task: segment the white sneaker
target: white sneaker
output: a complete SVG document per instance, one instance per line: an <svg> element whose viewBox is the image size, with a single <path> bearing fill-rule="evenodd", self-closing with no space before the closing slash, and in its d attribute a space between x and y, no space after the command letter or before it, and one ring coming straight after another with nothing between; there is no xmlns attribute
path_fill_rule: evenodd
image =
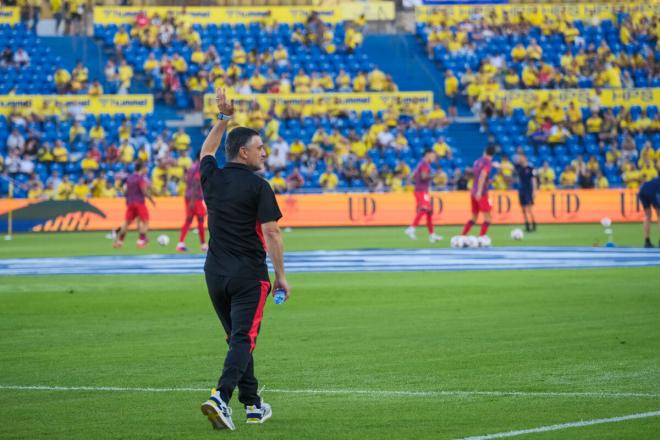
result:
<svg viewBox="0 0 660 440"><path fill-rule="evenodd" d="M184 242L179 242L176 247L176 251L181 252L187 252L187 248Z"/></svg>
<svg viewBox="0 0 660 440"><path fill-rule="evenodd" d="M219 393L217 392L211 395L207 401L202 404L201 409L202 413L206 415L213 428L218 430L223 429L235 430L235 427L231 417L232 411L223 400L219 397Z"/></svg>
<svg viewBox="0 0 660 440"><path fill-rule="evenodd" d="M404 232L410 239L415 240L417 239L415 229L414 227L410 226L404 230Z"/></svg>
<svg viewBox="0 0 660 440"><path fill-rule="evenodd" d="M208 252L208 244L204 243L202 244L201 245L201 252L205 252L204 253Z"/></svg>
<svg viewBox="0 0 660 440"><path fill-rule="evenodd" d="M246 423L251 424L258 424L263 423L267 420L272 417L272 409L270 405L262 400L259 407L255 405L245 406L246 412Z"/></svg>
<svg viewBox="0 0 660 440"><path fill-rule="evenodd" d="M429 235L429 241L430 243L434 243L443 239L443 237L437 234L434 233Z"/></svg>

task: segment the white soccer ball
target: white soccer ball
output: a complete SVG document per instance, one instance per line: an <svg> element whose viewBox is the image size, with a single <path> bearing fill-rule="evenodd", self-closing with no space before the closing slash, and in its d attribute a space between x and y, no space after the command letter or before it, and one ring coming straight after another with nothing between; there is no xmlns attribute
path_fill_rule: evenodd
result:
<svg viewBox="0 0 660 440"><path fill-rule="evenodd" d="M464 246L465 241L465 237L460 235L459 236L455 236L451 238L450 245L453 248L463 248Z"/></svg>
<svg viewBox="0 0 660 440"><path fill-rule="evenodd" d="M605 217L601 219L601 224L603 227L608 228L611 226L612 222L610 218L606 217Z"/></svg>
<svg viewBox="0 0 660 440"><path fill-rule="evenodd" d="M522 230L518 228L511 230L511 238L514 240L522 240L524 236L524 234Z"/></svg>
<svg viewBox="0 0 660 440"><path fill-rule="evenodd" d="M469 236L467 237L466 238L466 247L471 248L478 248L479 246L479 241L477 237L473 236Z"/></svg>
<svg viewBox="0 0 660 440"><path fill-rule="evenodd" d="M169 236L162 234L163 235L158 236L157 240L160 245L162 246L166 246L170 243L170 239Z"/></svg>
<svg viewBox="0 0 660 440"><path fill-rule="evenodd" d="M492 242L490 238L488 236L484 235L485 236L479 236L478 239L478 243L479 247L486 248L491 246Z"/></svg>

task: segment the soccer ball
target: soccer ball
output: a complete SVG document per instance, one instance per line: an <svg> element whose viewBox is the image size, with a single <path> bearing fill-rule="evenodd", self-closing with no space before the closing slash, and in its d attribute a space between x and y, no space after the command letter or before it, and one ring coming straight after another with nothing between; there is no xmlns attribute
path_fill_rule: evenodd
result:
<svg viewBox="0 0 660 440"><path fill-rule="evenodd" d="M157 240L160 245L162 246L166 246L170 243L170 239L169 236L163 234L163 235L158 236Z"/></svg>
<svg viewBox="0 0 660 440"><path fill-rule="evenodd" d="M450 244L451 248L461 248L465 247L465 237L461 235L457 236L452 237Z"/></svg>
<svg viewBox="0 0 660 440"><path fill-rule="evenodd" d="M465 246L469 248L478 248L479 246L479 241L477 237L473 236L468 236L465 241L466 245Z"/></svg>
<svg viewBox="0 0 660 440"><path fill-rule="evenodd" d="M511 238L514 240L522 240L524 236L524 234L522 230L518 228L517 228L511 231Z"/></svg>
<svg viewBox="0 0 660 440"><path fill-rule="evenodd" d="M601 219L601 224L603 227L608 228L611 226L612 222L610 218L606 217L605 217Z"/></svg>
<svg viewBox="0 0 660 440"><path fill-rule="evenodd" d="M490 247L492 243L491 240L488 236L485 235L483 236L478 237L478 243L479 247L485 248Z"/></svg>

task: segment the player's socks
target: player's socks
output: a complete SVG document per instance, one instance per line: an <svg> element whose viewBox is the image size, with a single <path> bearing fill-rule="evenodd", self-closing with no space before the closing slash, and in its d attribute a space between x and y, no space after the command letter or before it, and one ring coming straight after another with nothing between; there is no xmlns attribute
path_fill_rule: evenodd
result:
<svg viewBox="0 0 660 440"><path fill-rule="evenodd" d="M123 242L125 238L126 232L121 233L120 231L117 236L118 241L119 241Z"/></svg>
<svg viewBox="0 0 660 440"><path fill-rule="evenodd" d="M531 232L532 230L529 223L527 222L525 222L525 229L527 232Z"/></svg>
<svg viewBox="0 0 660 440"><path fill-rule="evenodd" d="M465 225L463 229L462 235L468 235L469 232L474 225L475 224L474 221L470 220L465 224Z"/></svg>
<svg viewBox="0 0 660 440"><path fill-rule="evenodd" d="M534 233L537 229L537 225L534 221L532 224L532 230Z"/></svg>
<svg viewBox="0 0 660 440"><path fill-rule="evenodd" d="M430 235L434 235L434 227L431 213L427 213L427 228Z"/></svg>
<svg viewBox="0 0 660 440"><path fill-rule="evenodd" d="M645 239L644 248L653 248L653 246L649 238L647 238Z"/></svg>
<svg viewBox="0 0 660 440"><path fill-rule="evenodd" d="M486 235L487 232L490 225L490 222L488 222L484 221L481 226L479 235L482 236Z"/></svg>
<svg viewBox="0 0 660 440"><path fill-rule="evenodd" d="M204 217L198 217L198 231L199 233L200 243L204 244L206 242L205 238L205 234L204 223L203 224Z"/></svg>
<svg viewBox="0 0 660 440"><path fill-rule="evenodd" d="M146 242L147 241L147 237L145 233L140 233L139 235L139 239Z"/></svg>
<svg viewBox="0 0 660 440"><path fill-rule="evenodd" d="M180 234L179 242L185 242L185 239L191 225L191 222L187 222L187 220L182 227Z"/></svg>
<svg viewBox="0 0 660 440"><path fill-rule="evenodd" d="M411 227L417 227L420 223L422 218L426 213L423 211L419 211L416 215Z"/></svg>

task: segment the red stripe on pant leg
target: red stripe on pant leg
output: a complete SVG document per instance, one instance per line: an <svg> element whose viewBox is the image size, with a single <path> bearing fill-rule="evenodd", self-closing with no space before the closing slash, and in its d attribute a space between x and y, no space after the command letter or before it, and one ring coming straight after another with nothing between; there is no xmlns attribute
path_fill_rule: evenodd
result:
<svg viewBox="0 0 660 440"><path fill-rule="evenodd" d="M254 350L256 343L256 338L258 334L261 321L263 316L263 312L266 300L271 286L269 281L260 281L261 286L261 290L259 302L248 334L250 341L250 353Z"/></svg>

